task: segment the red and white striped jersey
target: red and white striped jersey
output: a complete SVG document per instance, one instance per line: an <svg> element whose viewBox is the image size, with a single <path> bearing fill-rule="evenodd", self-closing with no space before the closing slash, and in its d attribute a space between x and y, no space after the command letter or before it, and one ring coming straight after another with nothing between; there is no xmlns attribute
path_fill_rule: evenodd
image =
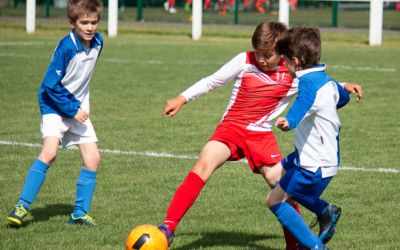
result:
<svg viewBox="0 0 400 250"><path fill-rule="evenodd" d="M252 131L271 131L273 124L273 119L283 112L289 103L292 97L297 93L298 87L298 80L291 77L286 68L283 58L282 57L275 69L266 72L261 70L257 65L254 52L250 51L240 53L213 74L197 82L181 94L188 102L197 98L212 90L224 85L232 80L235 81L230 100L221 121L232 122L237 123Z"/></svg>

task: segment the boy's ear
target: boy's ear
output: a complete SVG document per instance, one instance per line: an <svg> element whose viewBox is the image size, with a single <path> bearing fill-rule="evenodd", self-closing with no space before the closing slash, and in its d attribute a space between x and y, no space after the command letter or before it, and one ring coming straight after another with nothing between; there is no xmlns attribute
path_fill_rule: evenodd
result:
<svg viewBox="0 0 400 250"><path fill-rule="evenodd" d="M302 65L301 64L301 60L300 59L296 57L292 57L292 59L296 66Z"/></svg>
<svg viewBox="0 0 400 250"><path fill-rule="evenodd" d="M69 18L68 20L69 22L70 27L73 28L74 28L75 21Z"/></svg>

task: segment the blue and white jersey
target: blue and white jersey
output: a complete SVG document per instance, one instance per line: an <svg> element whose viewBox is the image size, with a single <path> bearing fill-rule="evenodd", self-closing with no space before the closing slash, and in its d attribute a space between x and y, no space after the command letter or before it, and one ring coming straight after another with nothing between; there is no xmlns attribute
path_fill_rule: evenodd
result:
<svg viewBox="0 0 400 250"><path fill-rule="evenodd" d="M290 129L294 129L295 139L295 144L297 155L295 159L295 164L309 170L315 172L321 167L323 177L327 177L335 175L338 169L340 161L339 136L340 126L340 121L336 110L348 103L350 98L346 90L340 85L332 79L328 77L325 71L326 66L322 64L312 68L296 72L296 75L299 80L299 89L297 98L288 112L286 116Z"/></svg>
<svg viewBox="0 0 400 250"><path fill-rule="evenodd" d="M90 49L86 51L73 30L69 34L60 41L55 50L43 81L38 92L38 99L41 112L42 115L49 114L57 114L65 118L73 118L76 114L79 108L84 110L89 113L90 112L89 101L89 84L94 68L103 46L103 38L97 32L91 42Z"/></svg>

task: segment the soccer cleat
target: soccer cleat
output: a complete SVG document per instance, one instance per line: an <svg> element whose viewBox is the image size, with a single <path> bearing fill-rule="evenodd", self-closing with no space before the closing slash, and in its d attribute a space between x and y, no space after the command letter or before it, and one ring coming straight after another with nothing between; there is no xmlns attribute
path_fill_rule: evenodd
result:
<svg viewBox="0 0 400 250"><path fill-rule="evenodd" d="M87 214L81 217L74 217L74 215L72 214L70 215L69 224L75 224L87 226L96 226L96 224L93 218L92 218Z"/></svg>
<svg viewBox="0 0 400 250"><path fill-rule="evenodd" d="M333 236L336 231L336 225L340 217L341 213L341 208L337 206L334 204L329 204L322 214L318 216L318 220L320 229L318 238L325 244L329 242Z"/></svg>
<svg viewBox="0 0 400 250"><path fill-rule="evenodd" d="M21 204L19 205L15 205L14 208L11 213L7 216L7 220L11 223L16 226L21 226L24 218L28 213L27 209Z"/></svg>
<svg viewBox="0 0 400 250"><path fill-rule="evenodd" d="M166 237L167 238L168 246L171 246L172 243L174 238L174 233L171 233L169 227L163 224L161 224L158 228Z"/></svg>

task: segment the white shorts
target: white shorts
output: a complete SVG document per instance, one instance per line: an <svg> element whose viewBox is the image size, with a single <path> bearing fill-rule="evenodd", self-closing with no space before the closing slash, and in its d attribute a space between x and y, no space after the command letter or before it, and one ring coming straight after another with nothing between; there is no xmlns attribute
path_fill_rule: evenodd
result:
<svg viewBox="0 0 400 250"><path fill-rule="evenodd" d="M94 142L97 143L98 141L95 131L90 119L87 119L83 124L76 120L68 118L64 118L56 114L47 114L41 116L40 130L41 128L42 139L50 136L59 137L61 144L64 148L79 144L90 143Z"/></svg>

